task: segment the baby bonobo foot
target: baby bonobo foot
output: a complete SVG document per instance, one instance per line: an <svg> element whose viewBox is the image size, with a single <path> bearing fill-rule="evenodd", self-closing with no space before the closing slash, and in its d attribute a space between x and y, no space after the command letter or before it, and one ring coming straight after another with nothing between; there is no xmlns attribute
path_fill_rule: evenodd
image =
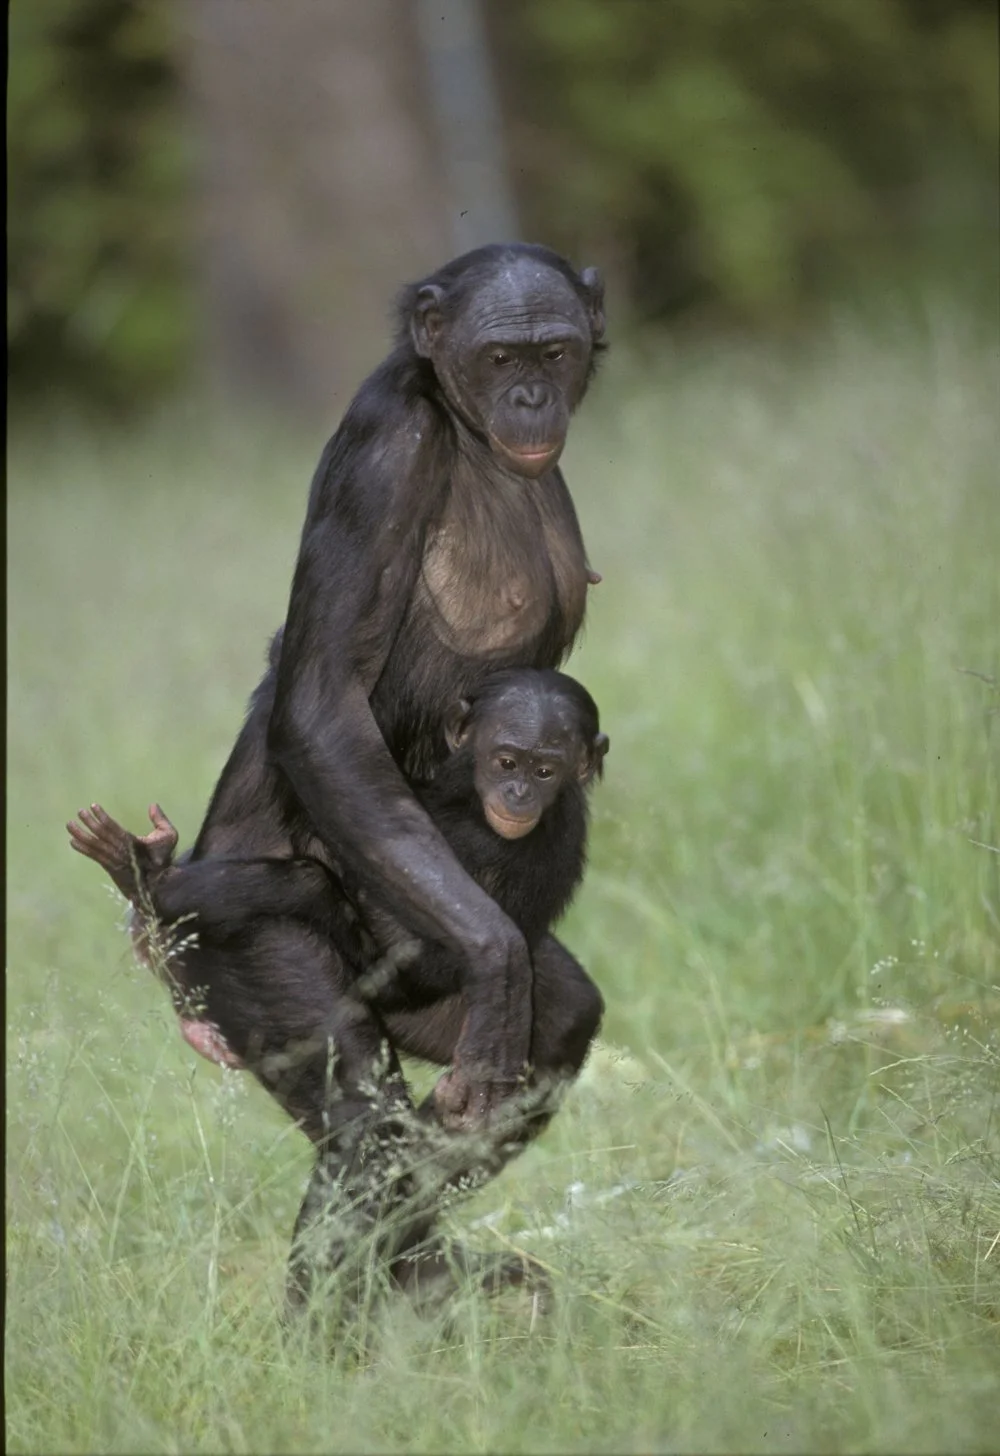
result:
<svg viewBox="0 0 1000 1456"><path fill-rule="evenodd" d="M73 821L67 824L73 849L92 859L103 868L126 899L136 906L146 886L144 882L146 876L166 868L171 864L178 840L178 833L158 804L152 804L148 812L154 829L147 836L135 836L121 826L98 804L92 804L90 808L78 811L79 824Z"/></svg>
<svg viewBox="0 0 1000 1456"><path fill-rule="evenodd" d="M185 1017L181 1015L179 1019L180 1030L183 1038L199 1055L220 1066L233 1069L241 1069L246 1066L241 1057L231 1049L221 1031L214 1023Z"/></svg>
<svg viewBox="0 0 1000 1456"><path fill-rule="evenodd" d="M177 831L158 804L150 805L148 813L154 829L146 836L134 836L115 820L97 803L79 812L79 821L67 824L72 849L99 863L136 912L130 928L137 957L149 965L155 964L150 958L148 904L141 903L149 889L149 878L170 867L178 841ZM217 1065L238 1070L246 1064L231 1050L218 1027L212 1023L187 1016L178 1011L181 1036L199 1054Z"/></svg>

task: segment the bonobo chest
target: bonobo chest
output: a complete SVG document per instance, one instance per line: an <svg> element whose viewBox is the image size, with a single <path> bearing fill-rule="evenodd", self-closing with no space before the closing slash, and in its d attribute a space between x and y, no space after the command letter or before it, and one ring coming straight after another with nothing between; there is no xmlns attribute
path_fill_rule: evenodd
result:
<svg viewBox="0 0 1000 1456"><path fill-rule="evenodd" d="M477 476L467 463L456 471L450 495L440 520L428 535L417 592L417 603L436 636L449 649L465 657L506 656L546 638L561 652L568 648L583 622L587 585L586 555L571 498L560 473L556 469L534 482L500 470Z"/></svg>

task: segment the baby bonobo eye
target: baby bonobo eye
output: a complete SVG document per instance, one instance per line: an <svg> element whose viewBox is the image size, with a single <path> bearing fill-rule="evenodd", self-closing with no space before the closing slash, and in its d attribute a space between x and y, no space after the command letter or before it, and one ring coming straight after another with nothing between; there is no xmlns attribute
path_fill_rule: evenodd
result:
<svg viewBox="0 0 1000 1456"><path fill-rule="evenodd" d="M552 767L543 765L535 769L535 776L541 780L548 780L554 776L555 771Z"/></svg>
<svg viewBox="0 0 1000 1456"><path fill-rule="evenodd" d="M502 756L497 759L499 768L505 772L511 772L515 771L517 766L516 761L509 757Z"/></svg>

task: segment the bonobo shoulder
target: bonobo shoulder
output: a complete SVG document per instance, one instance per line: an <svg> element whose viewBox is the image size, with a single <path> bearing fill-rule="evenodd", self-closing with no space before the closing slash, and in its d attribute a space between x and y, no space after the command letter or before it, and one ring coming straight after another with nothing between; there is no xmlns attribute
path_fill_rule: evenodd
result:
<svg viewBox="0 0 1000 1456"><path fill-rule="evenodd" d="M390 357L363 383L323 453L313 481L309 510L313 522L333 512L343 521L358 512L366 518L374 511L392 510L394 506L411 511L418 495L426 506L434 497L433 483L444 478L440 457L446 445L447 426L432 402L397 366L397 361Z"/></svg>

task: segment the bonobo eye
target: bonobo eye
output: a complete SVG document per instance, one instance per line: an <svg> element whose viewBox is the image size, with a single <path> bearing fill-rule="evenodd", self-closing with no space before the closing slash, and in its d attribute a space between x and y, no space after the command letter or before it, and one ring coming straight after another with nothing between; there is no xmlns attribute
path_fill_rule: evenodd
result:
<svg viewBox="0 0 1000 1456"><path fill-rule="evenodd" d="M501 350L494 350L490 356L491 362L495 367L500 368L508 365L511 361L511 355Z"/></svg>
<svg viewBox="0 0 1000 1456"><path fill-rule="evenodd" d="M565 349L563 345L553 345L543 350L543 358L548 362L558 362L564 357Z"/></svg>
<svg viewBox="0 0 1000 1456"><path fill-rule="evenodd" d="M555 772L551 767L545 766L540 766L535 771L535 776L541 780L547 780L553 777Z"/></svg>
<svg viewBox="0 0 1000 1456"><path fill-rule="evenodd" d="M517 766L516 761L508 757L501 757L497 760L499 768L503 771L509 773L515 771Z"/></svg>

